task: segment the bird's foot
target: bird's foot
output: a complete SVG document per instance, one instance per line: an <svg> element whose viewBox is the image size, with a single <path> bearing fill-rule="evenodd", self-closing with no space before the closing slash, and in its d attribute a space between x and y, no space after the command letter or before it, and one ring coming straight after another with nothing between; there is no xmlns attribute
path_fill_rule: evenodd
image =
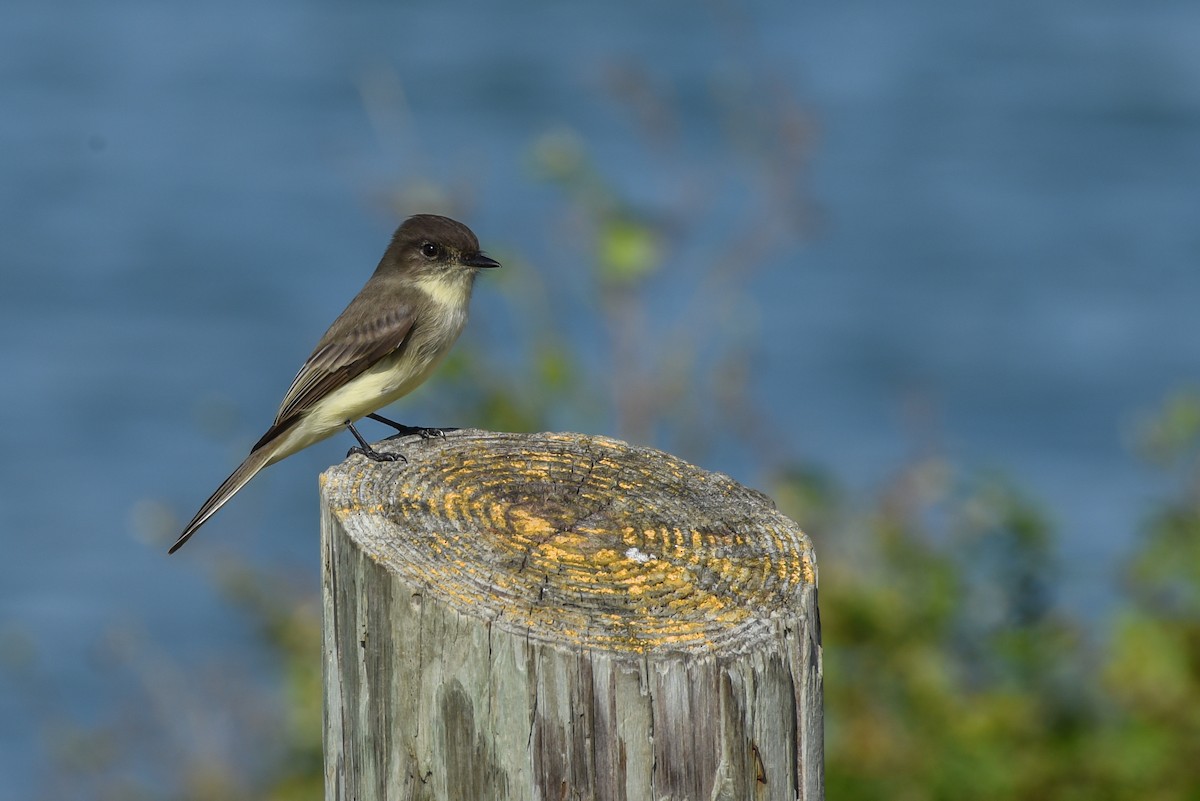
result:
<svg viewBox="0 0 1200 801"><path fill-rule="evenodd" d="M360 454L372 461L381 462L394 462L398 461L407 463L407 459L403 454L382 452L376 450L368 447L355 446L348 450L347 454L347 458L356 454Z"/></svg>
<svg viewBox="0 0 1200 801"><path fill-rule="evenodd" d="M392 453L385 453L377 451L362 437L351 421L345 421L345 425L355 438L359 445L350 449L347 453L347 457L356 454L361 454L372 461L383 462L408 461L402 454Z"/></svg>

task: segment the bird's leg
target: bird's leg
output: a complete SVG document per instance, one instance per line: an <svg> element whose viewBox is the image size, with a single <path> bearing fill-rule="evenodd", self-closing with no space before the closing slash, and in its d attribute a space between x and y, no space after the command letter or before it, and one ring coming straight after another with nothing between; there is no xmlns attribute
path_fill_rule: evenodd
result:
<svg viewBox="0 0 1200 801"><path fill-rule="evenodd" d="M433 437L444 437L445 433L442 429L434 428L413 427L398 423L380 415L372 413L367 415L368 418L389 426L395 429L402 435L418 434L422 439L427 439Z"/></svg>
<svg viewBox="0 0 1200 801"><path fill-rule="evenodd" d="M384 453L374 450L360 434L351 421L347 420L344 424L359 443L359 447L351 448L347 453L347 457L357 453L361 454L373 461L381 462L386 461L408 461L402 454Z"/></svg>

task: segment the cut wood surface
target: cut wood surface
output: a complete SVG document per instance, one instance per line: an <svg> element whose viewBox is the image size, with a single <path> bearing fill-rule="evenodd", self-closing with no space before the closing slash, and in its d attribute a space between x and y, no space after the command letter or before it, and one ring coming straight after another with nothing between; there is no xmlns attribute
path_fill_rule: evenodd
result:
<svg viewBox="0 0 1200 801"><path fill-rule="evenodd" d="M409 463L377 463L355 456L322 475L327 799L594 799L727 801L823 798L820 635L816 599L816 565L808 538L762 494L662 453L599 436L452 431L445 438L388 440L377 448L405 454Z"/></svg>

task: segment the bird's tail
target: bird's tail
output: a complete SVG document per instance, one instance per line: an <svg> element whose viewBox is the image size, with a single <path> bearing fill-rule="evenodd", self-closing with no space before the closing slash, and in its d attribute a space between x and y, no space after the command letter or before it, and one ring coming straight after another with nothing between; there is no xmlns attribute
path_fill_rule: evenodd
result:
<svg viewBox="0 0 1200 801"><path fill-rule="evenodd" d="M275 448L261 447L252 452L204 503L169 550L168 554L173 553L183 546L194 533L260 471L269 464Z"/></svg>

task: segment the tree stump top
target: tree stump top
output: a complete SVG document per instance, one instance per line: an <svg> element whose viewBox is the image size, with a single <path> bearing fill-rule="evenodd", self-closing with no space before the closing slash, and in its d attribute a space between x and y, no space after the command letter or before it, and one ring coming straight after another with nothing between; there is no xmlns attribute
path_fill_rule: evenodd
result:
<svg viewBox="0 0 1200 801"><path fill-rule="evenodd" d="M649 652L742 653L773 632L772 620L794 617L816 584L816 564L808 537L765 496L721 474L708 472L661 452L602 437L573 434L512 434L460 429L434 439L400 438L377 444L380 451L404 453L408 463L375 463L356 455L320 476L325 503L369 559L463 612L490 620L492 626L565 647L643 654Z"/></svg>

